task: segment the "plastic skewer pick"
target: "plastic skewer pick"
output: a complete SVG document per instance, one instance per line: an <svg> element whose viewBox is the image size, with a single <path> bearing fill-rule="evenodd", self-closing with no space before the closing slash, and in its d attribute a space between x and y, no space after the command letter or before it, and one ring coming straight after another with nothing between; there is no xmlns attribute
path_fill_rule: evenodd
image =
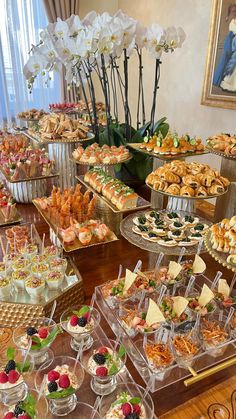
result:
<svg viewBox="0 0 236 419"><path fill-rule="evenodd" d="M182 247L179 255L177 263L181 263L181 261L186 251L186 248L184 247Z"/></svg>
<svg viewBox="0 0 236 419"><path fill-rule="evenodd" d="M158 273L160 265L164 256L164 254L165 253L161 252L158 257L154 270L154 274L156 277L157 272Z"/></svg>
<svg viewBox="0 0 236 419"><path fill-rule="evenodd" d="M91 299L90 307L93 308L95 302L96 294L95 292L94 292Z"/></svg>
<svg viewBox="0 0 236 419"><path fill-rule="evenodd" d="M73 370L73 374L75 374L75 372L80 356L81 356L84 344L84 340L82 340L80 346L79 351L78 351L76 359Z"/></svg>
<svg viewBox="0 0 236 419"><path fill-rule="evenodd" d="M52 306L52 307L49 319L52 320L53 316L54 315L57 304L57 301L55 300Z"/></svg>
<svg viewBox="0 0 236 419"><path fill-rule="evenodd" d="M200 241L198 245L196 254L199 255L203 244L203 239L201 240Z"/></svg>
<svg viewBox="0 0 236 419"><path fill-rule="evenodd" d="M145 297L145 290L142 290L141 296L140 299L138 306L138 310L140 310L142 304Z"/></svg>
<svg viewBox="0 0 236 419"><path fill-rule="evenodd" d="M43 393L43 391L45 384L47 375L45 374L42 381L39 391L37 399L37 401L39 401Z"/></svg>
<svg viewBox="0 0 236 419"><path fill-rule="evenodd" d="M142 405L144 400L145 400L150 390L153 386L155 378L155 375L154 374L151 376L145 391L143 394L143 396L142 396L139 404Z"/></svg>
<svg viewBox="0 0 236 419"><path fill-rule="evenodd" d="M142 268L142 261L140 260L139 259L133 271L134 273L138 273L136 272Z"/></svg>
<svg viewBox="0 0 236 419"><path fill-rule="evenodd" d="M187 297L188 296L190 291L192 288L195 281L195 276L191 276L185 292L184 297Z"/></svg>
<svg viewBox="0 0 236 419"><path fill-rule="evenodd" d="M116 279L119 280L121 276L122 272L122 268L123 270L121 263L119 266L118 278Z"/></svg>
<svg viewBox="0 0 236 419"><path fill-rule="evenodd" d="M227 326L231 320L235 311L235 309L231 306L229 313L224 326L224 328L225 330Z"/></svg>
<svg viewBox="0 0 236 419"><path fill-rule="evenodd" d="M6 255L6 251L3 244L2 236L0 236L0 242L3 255L4 257Z"/></svg>
<svg viewBox="0 0 236 419"><path fill-rule="evenodd" d="M42 245L42 255L44 253L45 241L45 233L43 234Z"/></svg>
<svg viewBox="0 0 236 419"><path fill-rule="evenodd" d="M158 307L161 303L165 293L166 293L167 288L163 283L160 290L160 292L157 302Z"/></svg>
<svg viewBox="0 0 236 419"><path fill-rule="evenodd" d="M211 290L214 290L217 286L218 282L222 275L222 272L218 271L216 274L216 275L213 281L211 286Z"/></svg>
<svg viewBox="0 0 236 419"><path fill-rule="evenodd" d="M22 367L22 372L24 369L24 367L28 356L32 345L32 340L30 337L27 349L23 360Z"/></svg>
<svg viewBox="0 0 236 419"><path fill-rule="evenodd" d="M95 416L98 411L101 401L101 397L98 396L95 402L91 416L91 419L94 419Z"/></svg>
<svg viewBox="0 0 236 419"><path fill-rule="evenodd" d="M236 281L236 274L235 272L231 282L230 287L230 295L232 291L235 283Z"/></svg>

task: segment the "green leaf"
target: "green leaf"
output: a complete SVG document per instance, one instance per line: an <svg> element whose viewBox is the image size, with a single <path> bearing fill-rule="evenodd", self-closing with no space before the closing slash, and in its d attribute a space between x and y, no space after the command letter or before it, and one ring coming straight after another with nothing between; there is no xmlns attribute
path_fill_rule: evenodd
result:
<svg viewBox="0 0 236 419"><path fill-rule="evenodd" d="M111 367L110 367L108 371L108 375L113 375L117 373L119 371L116 364L114 362Z"/></svg>
<svg viewBox="0 0 236 419"><path fill-rule="evenodd" d="M10 346L7 350L7 359L10 360L14 360L15 352L15 348L11 347Z"/></svg>
<svg viewBox="0 0 236 419"><path fill-rule="evenodd" d="M16 363L16 367L18 371L22 373L22 372L26 372L30 370L30 362L25 361L27 362L24 363L24 367L23 364L23 362Z"/></svg>
<svg viewBox="0 0 236 419"><path fill-rule="evenodd" d="M139 404L140 403L141 399L140 397L133 397L135 398L131 398L129 401L129 403L134 404L132 405Z"/></svg>
<svg viewBox="0 0 236 419"><path fill-rule="evenodd" d="M50 399L57 399L66 397L74 393L76 389L71 386L66 389L49 393L46 397Z"/></svg>
<svg viewBox="0 0 236 419"><path fill-rule="evenodd" d="M163 117L157 121L154 125L154 127L153 132L159 131L158 130L158 128L165 122L167 118L165 117Z"/></svg>
<svg viewBox="0 0 236 419"><path fill-rule="evenodd" d="M122 345L121 345L119 349L118 354L119 358L121 358L125 355L126 351L125 347Z"/></svg>
<svg viewBox="0 0 236 419"><path fill-rule="evenodd" d="M114 168L115 172L119 172L121 170L122 164L117 164L113 166L115 167Z"/></svg>
<svg viewBox="0 0 236 419"><path fill-rule="evenodd" d="M164 123L159 126L157 134L161 133L163 138L165 138L169 130L169 125L168 123Z"/></svg>
<svg viewBox="0 0 236 419"><path fill-rule="evenodd" d="M36 339L36 344L32 346L31 345L31 350L36 350L47 346L52 342L53 342L56 337L59 333L62 333L62 329L58 326L56 326L49 334L46 339L41 340L37 337L33 337L32 340ZM39 343L38 341L39 339Z"/></svg>
<svg viewBox="0 0 236 419"><path fill-rule="evenodd" d="M31 419L34 419L36 415L36 401L33 395L29 393L28 394L24 401L20 402L20 407L29 415Z"/></svg>
<svg viewBox="0 0 236 419"><path fill-rule="evenodd" d="M83 306L79 311L78 313L79 317L83 316L85 314L90 311L90 308L87 306Z"/></svg>

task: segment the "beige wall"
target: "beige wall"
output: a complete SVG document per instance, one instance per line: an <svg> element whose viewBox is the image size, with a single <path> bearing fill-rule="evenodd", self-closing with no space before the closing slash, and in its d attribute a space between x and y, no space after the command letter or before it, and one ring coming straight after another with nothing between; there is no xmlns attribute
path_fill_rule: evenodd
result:
<svg viewBox="0 0 236 419"><path fill-rule="evenodd" d="M187 35L183 48L172 54L163 54L161 70L160 88L158 94L156 119L163 116L167 116L172 128L181 133L189 132L190 134L202 136L204 138L220 131L235 132L235 111L203 106L200 102L204 76L211 8L211 0L105 0L101 1L89 0L80 0L80 15L84 14L91 10L114 12L118 7L126 13L139 20L144 24L148 25L154 22L158 22L165 27L173 25L183 27ZM145 89L147 108L150 111L154 62L145 52ZM133 56L130 61L130 67L132 67L132 77L130 77L130 104L133 115L136 115L137 85L136 61ZM211 156L218 167L220 159Z"/></svg>

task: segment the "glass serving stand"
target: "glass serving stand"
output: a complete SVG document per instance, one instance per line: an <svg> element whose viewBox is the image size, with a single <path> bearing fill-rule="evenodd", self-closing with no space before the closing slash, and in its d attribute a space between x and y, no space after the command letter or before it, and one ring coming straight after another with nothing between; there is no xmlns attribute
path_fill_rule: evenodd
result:
<svg viewBox="0 0 236 419"><path fill-rule="evenodd" d="M211 351L205 352L202 350L194 357L191 367L185 369L176 364L176 362L172 365L166 368L164 373L154 373L150 367L144 354L143 345L143 334L139 333L131 337L129 335L119 319L119 304L117 308L111 308L103 296L102 291L102 285L96 288L96 301L99 308L105 318L112 329L115 335L119 337L126 349L128 356L147 386L150 386L150 391L154 392L177 382L183 382L186 387L191 385L196 382L230 366L236 364L236 339L232 338L221 346L223 354L219 356L212 356ZM195 287L200 291L204 283L211 287L211 280L204 275L199 275L196 280ZM226 314L229 312L225 310Z"/></svg>

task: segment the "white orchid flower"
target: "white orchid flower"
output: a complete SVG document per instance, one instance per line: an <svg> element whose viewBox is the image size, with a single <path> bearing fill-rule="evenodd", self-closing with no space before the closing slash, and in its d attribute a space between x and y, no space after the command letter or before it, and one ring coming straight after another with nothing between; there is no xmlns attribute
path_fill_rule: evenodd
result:
<svg viewBox="0 0 236 419"><path fill-rule="evenodd" d="M63 21L59 18L57 18L57 23L56 21L54 32L56 36L58 39L62 39L68 36L69 32L69 28L67 22L65 21Z"/></svg>
<svg viewBox="0 0 236 419"><path fill-rule="evenodd" d="M83 17L82 24L86 26L90 26L94 23L93 22L98 15L95 11L93 11L89 12L84 18Z"/></svg>
<svg viewBox="0 0 236 419"><path fill-rule="evenodd" d="M148 40L147 35L147 28L143 26L138 22L137 24L136 31L136 37L135 39L137 47L141 49L142 48L147 47Z"/></svg>
<svg viewBox="0 0 236 419"><path fill-rule="evenodd" d="M25 65L23 71L23 73L28 80L32 75L36 76L37 75L43 70L45 69L48 63L48 62L44 56L43 56L39 53L35 53L34 55L29 57L29 59Z"/></svg>
<svg viewBox="0 0 236 419"><path fill-rule="evenodd" d="M80 31L83 30L84 26L81 21L79 17L80 16L75 15L71 15L66 21L67 24L69 28L69 35L74 37L77 36Z"/></svg>

